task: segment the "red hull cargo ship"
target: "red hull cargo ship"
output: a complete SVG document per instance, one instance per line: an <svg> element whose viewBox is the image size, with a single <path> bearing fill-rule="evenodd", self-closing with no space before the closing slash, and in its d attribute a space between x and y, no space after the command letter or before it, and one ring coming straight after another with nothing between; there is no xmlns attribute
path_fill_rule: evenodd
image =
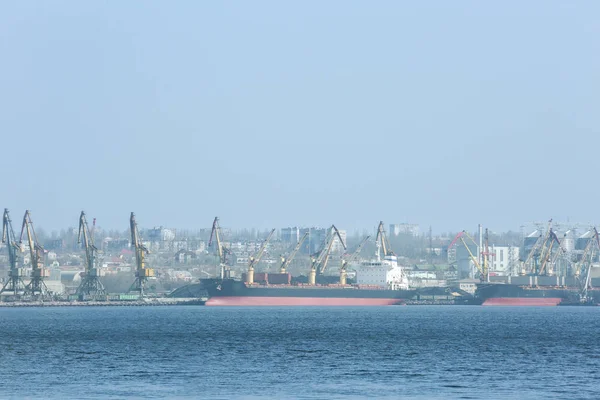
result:
<svg viewBox="0 0 600 400"><path fill-rule="evenodd" d="M417 292L413 290L391 290L379 287L359 285L320 285L290 284L289 274L269 274L268 283L254 284L247 284L241 281L230 279L203 279L198 285L207 292L209 298L205 305L210 306L374 306L404 304L407 299L411 299ZM284 283L274 283L283 280L277 275L283 275L287 277Z"/></svg>

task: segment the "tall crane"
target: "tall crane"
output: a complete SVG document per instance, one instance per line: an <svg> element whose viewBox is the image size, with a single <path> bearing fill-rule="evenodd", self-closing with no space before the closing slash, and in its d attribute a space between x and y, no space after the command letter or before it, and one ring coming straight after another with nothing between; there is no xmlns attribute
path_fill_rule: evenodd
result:
<svg viewBox="0 0 600 400"><path fill-rule="evenodd" d="M346 258L342 257L340 272L340 285L346 285L347 279L346 281L347 275L347 266L351 263L355 262L358 258L362 249L367 242L371 236L366 236L360 243L351 255Z"/></svg>
<svg viewBox="0 0 600 400"><path fill-rule="evenodd" d="M380 221L377 231L376 242L377 249L376 252L377 260L381 262L381 249L383 252L384 258L390 256L397 256L392 250L387 236L385 233L384 225L383 221Z"/></svg>
<svg viewBox="0 0 600 400"><path fill-rule="evenodd" d="M489 233L487 227L485 230L483 246L483 251L480 251L481 267L483 273L481 279L485 282L489 282L490 264L492 257L495 257L495 253L490 252L489 247ZM472 242L474 240L471 238Z"/></svg>
<svg viewBox="0 0 600 400"><path fill-rule="evenodd" d="M136 221L134 212L131 212L130 221L131 241L135 251L136 265L135 279L129 290L132 291L139 292L141 298L145 295L145 289L148 278L156 276L155 275L154 269L146 267L145 262L146 255L150 253L146 246L143 245Z"/></svg>
<svg viewBox="0 0 600 400"><path fill-rule="evenodd" d="M298 242L297 244L291 253L286 257L282 256L281 259L280 273L286 273L289 266L291 262L294 258L297 252L298 252L306 238L308 237L309 233L310 232L306 232Z"/></svg>
<svg viewBox="0 0 600 400"><path fill-rule="evenodd" d="M98 250L94 243L93 230L89 230L84 210L80 213L78 236L78 244L83 244L85 251L86 258L85 271L82 281L78 288L76 293L80 298L80 300L84 300L84 296L90 296L94 299L98 299L106 295L106 291L102 283L99 278L101 275L101 270L98 266ZM94 218L93 223L95 227L96 218Z"/></svg>
<svg viewBox="0 0 600 400"><path fill-rule="evenodd" d="M584 266L593 261L593 248L597 245L596 238L598 234L596 228L593 228L594 232L590 239L587 243L579 262L575 263L575 269L574 274L576 278L579 278L583 269L585 269Z"/></svg>
<svg viewBox="0 0 600 400"><path fill-rule="evenodd" d="M23 268L18 268L18 253L21 252L21 248L16 240L8 209L4 209L2 237L2 243L6 244L8 252L10 266L9 277L7 281L0 291L0 295L6 293L12 294L15 297L22 293L25 287L23 279L25 276Z"/></svg>
<svg viewBox="0 0 600 400"><path fill-rule="evenodd" d="M534 268L530 267L531 263L534 258L534 256L537 252L539 247L540 247L543 240L543 238L541 234L536 240L536 241L529 252L525 260L522 262L520 275L525 275L531 272L533 272Z"/></svg>
<svg viewBox="0 0 600 400"><path fill-rule="evenodd" d="M580 291L580 302L587 302L590 300L588 296L588 291L591 287L591 274L593 266L593 262L597 254L596 252L600 251L600 236L596 228L593 227L594 233L588 242L584 250L581 260L576 265L575 276L578 282ZM581 279L581 272L585 267L585 276Z"/></svg>
<svg viewBox="0 0 600 400"><path fill-rule="evenodd" d="M215 217L212 227L211 234L208 245L212 247L213 237L216 241L217 247L217 254L219 259L220 275L221 279L229 279L230 275L230 268L227 264L228 256L231 252L228 248L224 246L221 236L221 228L219 224L219 218Z"/></svg>
<svg viewBox="0 0 600 400"><path fill-rule="evenodd" d="M309 273L308 282L309 285L316 285L316 275L324 273L328 262L333 245L336 235L345 250L346 246L337 228L333 224L328 232L326 237L318 253L316 253L316 257L312 257L311 268Z"/></svg>
<svg viewBox="0 0 600 400"><path fill-rule="evenodd" d="M536 261L535 268L535 275L546 275L548 271L546 269L552 256L553 252L555 252L556 244L560 249L560 241L555 233L551 227L548 231L542 244L541 251L539 257Z"/></svg>
<svg viewBox="0 0 600 400"><path fill-rule="evenodd" d="M474 265L477 269L479 271L480 277L479 277L482 282L486 281L488 276L487 263L482 264L478 259L472 252L469 246L464 238L467 237L477 248L478 246L474 239L464 230L459 238L459 239L467 251Z"/></svg>
<svg viewBox="0 0 600 400"><path fill-rule="evenodd" d="M532 247L526 259L523 264L522 273L523 275L527 274L538 275L540 267L539 262L540 258L544 258L543 254L545 253L547 245L552 233L552 219L548 220L548 225L545 234L540 234L536 241ZM538 224L540 230L543 228Z"/></svg>
<svg viewBox="0 0 600 400"><path fill-rule="evenodd" d="M250 284L254 284L254 268L258 263L262 257L266 248L274 233L276 229L272 229L268 236L262 244L259 250L253 256L249 257L248 266L247 281L246 283Z"/></svg>
<svg viewBox="0 0 600 400"><path fill-rule="evenodd" d="M479 272L480 274L480 279L483 279L484 274L484 270L478 257L474 255L469 246L465 240L465 237L471 241L475 245L478 254L480 253L479 246L472 237L468 234L466 230L463 230L456 235L448 247L448 252L456 243L460 242L468 252L470 260Z"/></svg>
<svg viewBox="0 0 600 400"><path fill-rule="evenodd" d="M558 258L558 256L565 253L560 241L555 232L551 230L549 240L550 243L546 246L545 251L543 251L542 256L540 260L540 267L538 273L540 275L554 275L554 267Z"/></svg>
<svg viewBox="0 0 600 400"><path fill-rule="evenodd" d="M24 295L31 295L34 297L39 297L42 299L49 297L50 294L44 280L45 278L49 277L49 270L43 267L43 259L45 250L43 248L38 242L33 226L29 210L26 210L23 221L20 238L20 242L22 242L24 234L26 234L30 252L32 270L30 283L25 288Z"/></svg>

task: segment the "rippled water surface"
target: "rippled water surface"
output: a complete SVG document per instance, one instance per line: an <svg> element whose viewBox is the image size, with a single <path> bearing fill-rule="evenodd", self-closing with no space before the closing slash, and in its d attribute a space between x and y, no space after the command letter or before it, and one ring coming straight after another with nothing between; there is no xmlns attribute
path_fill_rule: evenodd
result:
<svg viewBox="0 0 600 400"><path fill-rule="evenodd" d="M338 308L218 308L189 306L185 307L105 307L0 309L0 398L183 398L259 398L349 399L366 397L431 399L462 398L468 399L515 398L600 398L600 307L504 308L442 306Z"/></svg>

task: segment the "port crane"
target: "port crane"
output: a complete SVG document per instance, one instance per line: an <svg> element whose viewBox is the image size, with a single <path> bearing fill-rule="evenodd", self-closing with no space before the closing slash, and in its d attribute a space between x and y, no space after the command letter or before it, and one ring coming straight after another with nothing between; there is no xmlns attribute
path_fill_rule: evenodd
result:
<svg viewBox="0 0 600 400"><path fill-rule="evenodd" d="M537 251L537 250L541 245L543 238L542 240L542 235L540 235L532 247L527 257L521 264L521 268L520 275L525 275L529 274L527 273L533 270L530 268L531 262L533 259L534 255Z"/></svg>
<svg viewBox="0 0 600 400"><path fill-rule="evenodd" d="M536 263L536 267L539 265L535 272L538 275L552 275L553 271L552 266L556 260L560 250L562 250L561 244L559 239L554 231L550 228L542 245L541 251L538 262Z"/></svg>
<svg viewBox="0 0 600 400"><path fill-rule="evenodd" d="M469 246L464 238L467 237L478 249L478 246L474 239L465 231L462 231L463 235L459 238L461 242L466 249L473 263L477 269L480 275L480 280L483 282L487 281L488 271L484 269L485 265L483 267L480 262L480 261L472 252Z"/></svg>
<svg viewBox="0 0 600 400"><path fill-rule="evenodd" d="M263 255L265 250L275 231L275 229L272 229L268 236L262 244L260 248L253 256L249 257L248 266L247 278L246 283L249 284L254 284L254 268L259 262Z"/></svg>
<svg viewBox="0 0 600 400"><path fill-rule="evenodd" d="M358 260L361 251L364 246L370 238L370 236L366 236L360 243L354 251L354 252L350 254L347 258L342 257L342 260L340 270L340 285L346 285L347 281L346 276L347 278L347 266L352 263Z"/></svg>
<svg viewBox="0 0 600 400"><path fill-rule="evenodd" d="M486 227L484 235L484 242L483 244L484 248L482 252L480 252L480 256L482 260L483 281L489 282L490 270L490 259L496 255L494 253L490 252L489 247L489 232Z"/></svg>
<svg viewBox="0 0 600 400"><path fill-rule="evenodd" d="M332 249L335 237L337 236L345 251L346 246L337 228L333 225L332 225L320 249L312 259L311 265L311 269L309 273L308 282L309 285L316 285L316 274L322 275L325 271Z"/></svg>
<svg viewBox="0 0 600 400"><path fill-rule="evenodd" d="M586 302L590 301L588 291L591 287L591 274L593 266L593 262L596 256L598 251L600 251L600 239L599 234L596 228L593 228L594 234L587 243L580 261L576 264L575 277L578 283L580 291L580 302ZM585 275L583 279L581 277L582 267L586 268Z"/></svg>
<svg viewBox="0 0 600 400"><path fill-rule="evenodd" d="M543 252L552 231L552 219L550 219L546 230L546 234L540 234L522 265L521 275L525 275L529 273L534 275L538 275L538 256Z"/></svg>
<svg viewBox="0 0 600 400"><path fill-rule="evenodd" d="M377 231L376 242L377 249L376 252L377 261L381 261L381 249L383 252L384 258L390 256L397 256L392 250L387 236L385 233L384 225L383 221L380 221Z"/></svg>
<svg viewBox="0 0 600 400"><path fill-rule="evenodd" d="M85 296L89 296L94 300L106 295L106 291L102 283L99 278L101 275L101 270L98 266L98 248L94 245L93 228L90 232L87 222L85 212L81 211L79 221L78 240L78 244L83 244L85 251L86 261L83 279L76 292L80 300L84 300ZM93 226L95 226L95 217Z"/></svg>
<svg viewBox="0 0 600 400"><path fill-rule="evenodd" d="M155 275L154 269L146 267L145 262L146 255L150 253L146 246L142 242L141 237L139 234L137 223L135 218L135 214L131 211L130 222L130 228L132 241L132 245L135 250L136 265L135 280L128 291L139 292L141 298L145 293L145 288L148 278L154 277Z"/></svg>
<svg viewBox="0 0 600 400"><path fill-rule="evenodd" d="M32 268L30 283L24 288L24 295L30 295L34 297L40 297L42 300L50 296L49 291L44 281L45 278L49 277L49 270L43 267L43 259L45 251L39 243L34 230L29 210L26 210L24 215L20 238L22 244L23 236L26 235L30 252L30 260Z"/></svg>
<svg viewBox="0 0 600 400"><path fill-rule="evenodd" d="M210 237L208 245L209 247L212 246L213 238L215 238L217 246L217 254L219 259L220 275L220 279L226 279L230 278L230 268L227 264L227 260L228 256L231 252L228 248L224 246L221 237L221 228L219 224L219 218L215 216L213 223Z"/></svg>
<svg viewBox="0 0 600 400"><path fill-rule="evenodd" d="M306 232L305 233L299 241L291 253L286 257L282 256L281 259L280 273L286 273L289 266L291 262L294 258L297 252L298 252L306 238L307 238L309 234L310 233Z"/></svg>
<svg viewBox="0 0 600 400"><path fill-rule="evenodd" d="M479 246L472 236L468 234L465 229L457 234L453 240L448 247L449 250L453 246L460 241L468 253L471 261L476 268L479 273L479 277L482 282L489 281L489 269L488 256L493 255L489 251L487 236L487 229L486 232L485 251L481 252L479 250ZM483 260L479 260L479 259L471 250L471 248L465 239L466 238L475 246L479 253L483 256Z"/></svg>
<svg viewBox="0 0 600 400"><path fill-rule="evenodd" d="M21 247L16 241L14 232L8 209L4 209L2 237L2 243L6 244L10 265L9 278L0 291L0 295L5 294L3 293L11 294L16 297L23 292L25 285L23 279L25 276L23 268L18 268L18 255L21 251Z"/></svg>

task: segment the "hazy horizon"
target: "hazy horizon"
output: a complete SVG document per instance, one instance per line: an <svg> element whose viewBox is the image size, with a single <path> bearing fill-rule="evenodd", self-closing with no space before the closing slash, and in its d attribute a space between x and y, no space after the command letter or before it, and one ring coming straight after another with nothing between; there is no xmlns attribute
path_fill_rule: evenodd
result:
<svg viewBox="0 0 600 400"><path fill-rule="evenodd" d="M76 226L81 209L106 229L127 230L130 211L134 211L141 227L163 226L184 229L209 228L215 215L231 229L335 225L350 232L374 228L378 222L418 224L424 233L431 225L435 233L475 229L478 223L498 232L518 229L524 223L550 220L596 223L595 199L599 193L594 181L600 121L598 111L600 26L597 21L600 3L590 1L422 2L289 2L261 1L244 3L164 2L22 2L0 4L0 119L4 178L0 187L0 208L9 208L15 229L29 208L35 225L49 231Z"/></svg>

